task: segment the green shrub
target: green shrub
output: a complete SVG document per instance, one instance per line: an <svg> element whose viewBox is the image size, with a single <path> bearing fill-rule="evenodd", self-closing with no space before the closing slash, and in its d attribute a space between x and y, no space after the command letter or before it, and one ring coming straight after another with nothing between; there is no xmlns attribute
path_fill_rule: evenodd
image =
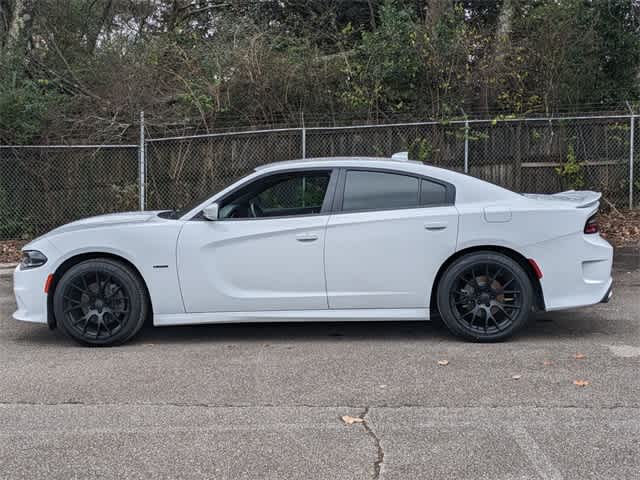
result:
<svg viewBox="0 0 640 480"><path fill-rule="evenodd" d="M585 163L577 161L573 145L568 145L567 156L566 162L560 167L555 168L556 173L561 177L561 181L563 184L563 188L577 190L585 186L583 163Z"/></svg>

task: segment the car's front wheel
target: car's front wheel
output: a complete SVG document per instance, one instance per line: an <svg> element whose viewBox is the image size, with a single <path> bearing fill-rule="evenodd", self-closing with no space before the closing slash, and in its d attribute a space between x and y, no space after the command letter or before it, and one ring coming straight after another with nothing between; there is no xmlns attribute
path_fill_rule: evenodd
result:
<svg viewBox="0 0 640 480"><path fill-rule="evenodd" d="M487 342L502 340L512 335L526 324L531 310L534 292L528 274L518 262L507 256L496 252L486 251L478 251L463 256L453 262L444 273L438 285L437 298L438 309L445 324L452 333L470 340Z"/></svg>
<svg viewBox="0 0 640 480"><path fill-rule="evenodd" d="M148 309L148 301L145 287L139 275L125 264L109 259L94 259L81 262L67 270L57 284L54 294L53 304L55 317L58 325L66 334L83 345L92 346L114 346L125 342L138 333L144 323Z"/></svg>

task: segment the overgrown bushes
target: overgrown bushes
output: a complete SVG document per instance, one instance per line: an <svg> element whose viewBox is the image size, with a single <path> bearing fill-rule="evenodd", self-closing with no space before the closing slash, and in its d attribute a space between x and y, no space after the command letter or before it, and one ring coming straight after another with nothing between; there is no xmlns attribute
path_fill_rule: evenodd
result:
<svg viewBox="0 0 640 480"><path fill-rule="evenodd" d="M298 123L304 110L306 123L382 121L391 114L423 119L470 115L495 116L502 114L552 114L565 109L590 110L638 98L637 75L640 59L639 4L623 0L585 2L581 0L521 2L506 0L491 2L407 0L354 1L332 0L293 1L146 0L131 2L116 0L43 0L36 2L0 2L0 76L0 140L4 143L79 141L111 142L134 138L138 110L145 110L152 134L185 133L237 126Z"/></svg>

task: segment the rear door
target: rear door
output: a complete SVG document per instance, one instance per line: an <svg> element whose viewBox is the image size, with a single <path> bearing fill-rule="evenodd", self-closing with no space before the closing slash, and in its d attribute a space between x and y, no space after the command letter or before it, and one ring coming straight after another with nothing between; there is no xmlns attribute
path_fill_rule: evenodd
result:
<svg viewBox="0 0 640 480"><path fill-rule="evenodd" d="M437 271L446 258L455 252L458 226L458 213L454 205L455 192L453 186L437 180L386 170L356 169L343 169L340 175L333 213L326 226L325 264L328 300L330 309L383 308L427 308L431 289Z"/></svg>

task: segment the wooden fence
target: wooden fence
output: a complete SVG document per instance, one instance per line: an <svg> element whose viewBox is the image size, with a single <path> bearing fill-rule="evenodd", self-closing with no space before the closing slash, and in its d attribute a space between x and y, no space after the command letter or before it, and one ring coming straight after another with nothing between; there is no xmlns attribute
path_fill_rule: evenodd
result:
<svg viewBox="0 0 640 480"><path fill-rule="evenodd" d="M607 117L482 121L427 122L406 124L302 128L224 133L198 136L151 139L142 142L143 149L136 145L0 146L0 239L30 238L61 224L91 215L139 208L141 185L147 193L144 203L147 209L177 208L212 194L262 164L290 159L335 156L368 156L387 157L399 151L409 151L411 158L441 167L458 170L519 192L550 193L573 188L602 191L607 201L620 208L628 206L632 193L635 207L640 199L640 166L637 155L632 159L635 178L631 179L631 154L634 142L629 114Z"/></svg>

